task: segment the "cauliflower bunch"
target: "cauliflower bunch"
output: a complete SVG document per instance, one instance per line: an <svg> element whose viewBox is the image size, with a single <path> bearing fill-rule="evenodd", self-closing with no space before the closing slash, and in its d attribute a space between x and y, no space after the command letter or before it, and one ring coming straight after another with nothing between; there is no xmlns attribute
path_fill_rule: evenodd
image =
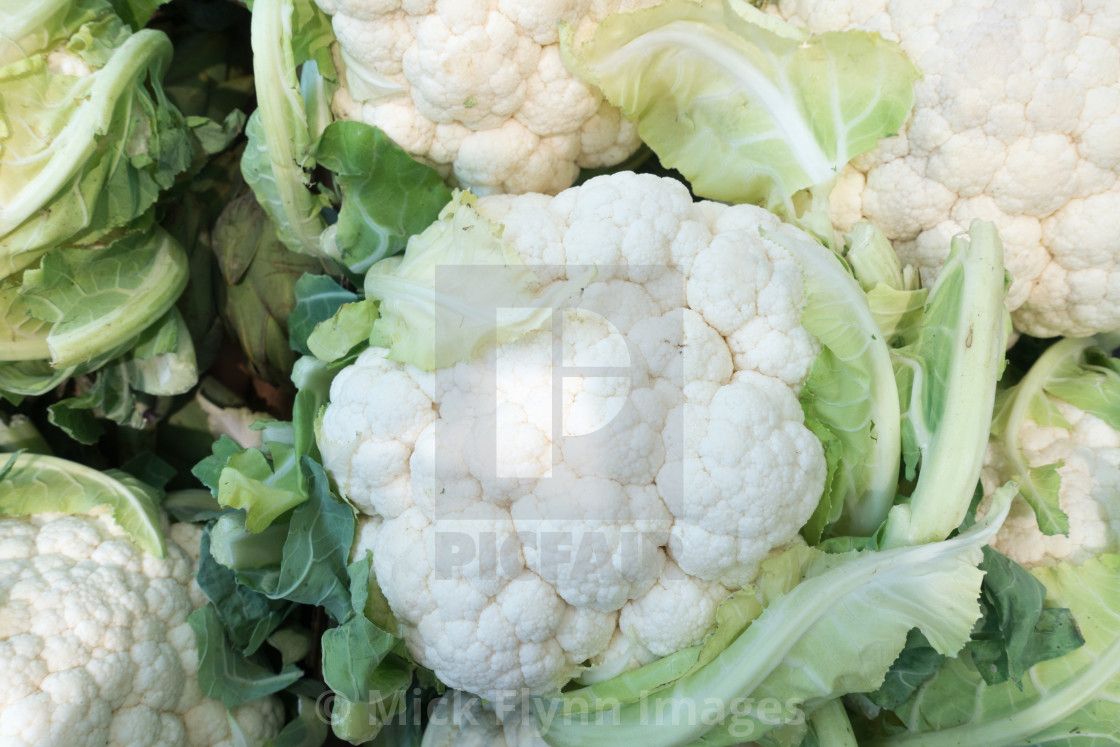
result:
<svg viewBox="0 0 1120 747"><path fill-rule="evenodd" d="M806 426L797 395L820 348L800 322L805 293L800 264L768 234L803 235L760 208L692 201L685 187L672 180L621 172L550 197L538 194L483 197L477 212L505 226L500 239L516 254L494 272L522 264L536 273L542 295L558 291L557 311L530 309L543 324L510 340L500 322L533 304L503 297L464 250L452 256L451 290L490 295L499 343L482 344L473 358L428 371L399 361L390 349L372 346L336 377L317 433L324 464L344 496L368 517L356 546L372 551L373 569L414 657L447 684L491 699L554 691L591 663L616 672L699 643L711 631L718 603L756 577L761 560L792 543L820 500L827 470L821 444ZM453 238L483 236L491 225L460 198L434 228ZM425 237L416 237L396 271L407 272ZM381 296L383 318L411 301Z"/></svg>
<svg viewBox="0 0 1120 747"><path fill-rule="evenodd" d="M1116 238L1120 228L1120 15L1110 0L1079 0L1063 3L1010 0L890 0L782 0L776 5L784 18L818 32L858 26L898 42L923 74L915 85L915 110L903 133L855 159L840 175L832 200L833 221L843 231L865 216L886 232L906 262L920 267L928 280L943 265L948 240L975 219L992 221L999 230L1013 282L1007 301L1017 328L1034 336L1083 336L1120 328L1120 274Z"/></svg>
<svg viewBox="0 0 1120 747"><path fill-rule="evenodd" d="M334 96L333 107L338 117L375 124L412 155L435 166L443 176L480 194L539 192L554 194L572 184L580 169L619 164L641 144L635 128L592 86L569 74L561 60L557 29L560 21L571 25L579 38L609 14L651 5L655 0L578 0L558 2L411 0L317 0L319 6L332 17L345 84Z"/></svg>
<svg viewBox="0 0 1120 747"><path fill-rule="evenodd" d="M0 742L11 747L57 745L89 747L158 745L162 746L229 747L236 744L223 703L201 693L197 678L198 650L186 616L207 601L191 575L197 565L201 528L181 523L171 527L165 557L158 558L141 550L112 518L108 510L100 507L85 515L37 514L27 517L0 517L0 681ZM279 700L264 698L236 707L231 714L249 744L260 744L278 734L284 714Z"/></svg>
<svg viewBox="0 0 1120 747"><path fill-rule="evenodd" d="M1019 482L1025 499L1016 502L992 546L1025 566L1050 566L1062 562L1081 564L1097 556L1120 551L1120 411L1109 397L1120 384L1120 363L1096 345L1112 348L1118 341L1116 335L1094 338L1061 340L1044 353L1018 385L1005 394L1003 416L995 424L982 478L987 494L1008 478Z"/></svg>

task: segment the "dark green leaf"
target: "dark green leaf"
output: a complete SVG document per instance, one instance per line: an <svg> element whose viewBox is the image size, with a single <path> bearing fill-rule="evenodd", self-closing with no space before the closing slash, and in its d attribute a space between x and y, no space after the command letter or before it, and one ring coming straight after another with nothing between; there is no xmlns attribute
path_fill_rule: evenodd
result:
<svg viewBox="0 0 1120 747"><path fill-rule="evenodd" d="M892 709L904 702L917 690L919 686L935 673L946 657L935 650L929 643L921 631L915 628L910 631L907 637L905 647L891 667L882 686L876 691L865 696L873 703L881 708Z"/></svg>
<svg viewBox="0 0 1120 747"><path fill-rule="evenodd" d="M980 597L982 616L973 632L972 640L966 646L979 673L990 686L1009 680L1017 683L1029 668L1038 662L1064 655L1082 645L1083 641L1067 609L1043 610L1047 588L1021 566L986 545L980 568L985 571Z"/></svg>
<svg viewBox="0 0 1120 747"><path fill-rule="evenodd" d="M298 387L293 406L293 430L294 454L307 456L317 460L319 456L315 433L315 424L321 410L328 402L330 385L338 371L310 357L304 357L293 374L293 380Z"/></svg>
<svg viewBox="0 0 1120 747"><path fill-rule="evenodd" d="M271 600L265 595L237 583L234 572L216 562L210 552L211 534L209 528L202 535L199 567L196 578L200 587L210 601L233 647L246 656L253 654L268 637L274 633L292 609L292 605L283 601Z"/></svg>
<svg viewBox="0 0 1120 747"><path fill-rule="evenodd" d="M295 284L295 303L287 321L292 349L305 355L311 352L307 345L307 340L317 324L333 316L343 304L358 300L357 294L342 287L331 276L323 275L304 274Z"/></svg>
<svg viewBox="0 0 1120 747"><path fill-rule="evenodd" d="M304 457L304 468L309 476L309 499L293 512L290 531L284 546L284 559L277 589L272 595L307 604L322 606L337 620L344 620L349 615L350 601L347 562L355 531L353 509L330 495L328 478L320 465Z"/></svg>
<svg viewBox="0 0 1120 747"><path fill-rule="evenodd" d="M322 639L324 681L334 691L350 701L357 703L369 701L371 691L389 692L386 688L398 689L405 687L411 679L411 667L398 659L386 660L398 643L398 639L373 624L364 614L368 599L372 558L368 553L347 567L351 599L351 616L341 625L325 632Z"/></svg>
<svg viewBox="0 0 1120 747"><path fill-rule="evenodd" d="M145 451L136 455L121 466L121 470L132 475L141 481L161 491L176 475L175 469L165 461L155 454L149 451Z"/></svg>
<svg viewBox="0 0 1120 747"><path fill-rule="evenodd" d="M81 444L94 444L104 435L105 429L93 414L90 408L81 406L86 400L75 398L71 398L54 404L48 408L48 419L51 424L59 428L71 438Z"/></svg>
<svg viewBox="0 0 1120 747"><path fill-rule="evenodd" d="M368 743L366 747L420 747L422 742L422 727L425 705L420 695L414 690L409 691L408 696L405 700L405 707L384 724L374 739Z"/></svg>
<svg viewBox="0 0 1120 747"><path fill-rule="evenodd" d="M1072 611L1067 608L1047 607L1042 610L1033 632L1021 656L1024 667L1028 669L1036 663L1058 658L1081 647L1085 643Z"/></svg>
<svg viewBox="0 0 1120 747"><path fill-rule="evenodd" d="M227 284L234 285L241 282L261 247L268 241L267 233L271 233L268 220L252 195L243 195L230 203L222 213L214 227L214 249L223 276Z"/></svg>
<svg viewBox="0 0 1120 747"><path fill-rule="evenodd" d="M328 728L327 723L316 699L302 694L298 696L296 717L286 725L277 736L267 744L273 747L320 747L325 741L328 735Z"/></svg>
<svg viewBox="0 0 1120 747"><path fill-rule="evenodd" d="M247 119L245 114L237 109L229 113L221 122L204 117L189 117L187 123L202 149L206 154L217 154L228 148L243 131Z"/></svg>
<svg viewBox="0 0 1120 747"><path fill-rule="evenodd" d="M185 489L169 493L160 506L177 521L196 522L204 522L216 517L221 514L223 510L209 491L201 489Z"/></svg>
<svg viewBox="0 0 1120 747"><path fill-rule="evenodd" d="M261 664L238 653L231 647L225 637L218 615L213 606L208 605L191 613L187 619L195 635L199 654L198 676L200 688L204 694L219 699L229 709L242 703L281 691L301 677L302 671L291 665L285 667L279 672L274 672Z"/></svg>
<svg viewBox="0 0 1120 747"><path fill-rule="evenodd" d="M187 287L176 302L195 347L199 371L208 370L216 358L222 335L216 292L219 285L217 264L210 244L210 227L217 213L211 213L210 202L225 203L228 178L212 161L190 183L190 191L179 190L172 205L168 206L162 225L187 251L189 258L189 276ZM212 172L219 172L218 179L210 179ZM222 188L212 186L219 181L224 184Z"/></svg>
<svg viewBox="0 0 1120 747"><path fill-rule="evenodd" d="M116 13L135 30L144 29L155 10L170 0L110 0Z"/></svg>
<svg viewBox="0 0 1120 747"><path fill-rule="evenodd" d="M308 500L296 507L292 514L282 550L279 568L261 568L255 571L239 571L237 579L273 599L284 599L301 604L323 606L335 621L345 621L352 613L347 561L355 530L354 516L350 507L333 497L329 491L329 481L321 466L304 457L304 467L309 476Z"/></svg>
<svg viewBox="0 0 1120 747"><path fill-rule="evenodd" d="M227 284L224 316L246 354L253 374L273 384L286 384L290 377L294 356L288 342L287 319L296 305L295 284L306 273L322 273L322 263L315 258L290 252L278 238L272 224L252 195L247 194L230 204L220 217L214 229L215 247Z"/></svg>

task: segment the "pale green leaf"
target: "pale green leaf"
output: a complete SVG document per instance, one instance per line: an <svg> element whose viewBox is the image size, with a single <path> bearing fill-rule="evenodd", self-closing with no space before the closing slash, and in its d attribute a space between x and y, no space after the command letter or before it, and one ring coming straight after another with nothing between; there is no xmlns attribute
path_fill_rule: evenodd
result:
<svg viewBox="0 0 1120 747"><path fill-rule="evenodd" d="M980 612L977 600L983 575L976 566L982 558L981 547L992 538L1006 515L1014 488L997 490L991 513L965 533L943 542L837 556L806 548L794 548L790 557L768 569L779 577L768 586L791 590L769 601L764 611L711 662L637 702L619 706L612 700L592 704L608 711L602 715L576 708L564 714L564 696L538 699L535 709L549 744L588 747L641 743L647 747L687 744L702 737L705 744L727 745L758 738L770 729L795 720L843 694L873 690L880 685L912 628L920 628L936 651L952 656L964 645ZM765 700L778 706L766 715L741 705ZM706 717L688 717L701 703ZM655 725L648 714L661 714Z"/></svg>
<svg viewBox="0 0 1120 747"><path fill-rule="evenodd" d="M285 487L275 487L269 483L275 481L276 477L264 456L255 449L248 449L231 457L219 476L218 500L221 505L232 508L241 508L247 511L246 528L253 533L261 532L280 516L306 500L306 496Z"/></svg>
<svg viewBox="0 0 1120 747"><path fill-rule="evenodd" d="M830 508L815 519L817 537L824 524L839 518L838 530L865 536L874 532L885 518L895 498L899 461L899 401L889 349L858 283L837 255L800 232L776 231L764 235L790 252L801 266L805 278L807 298L800 323L821 342L823 349L815 361L801 395L801 404L813 426L827 428L841 449L834 472L830 476L829 493L822 498Z"/></svg>
<svg viewBox="0 0 1120 747"><path fill-rule="evenodd" d="M1066 357L1051 371L1044 385L1046 392L1079 408L1104 421L1115 430L1120 430L1120 360L1112 357L1108 351L1120 345L1119 335L1112 335L1088 339L1067 348L1063 345Z"/></svg>
<svg viewBox="0 0 1120 747"><path fill-rule="evenodd" d="M101 472L79 464L52 456L24 453L15 457L11 467L0 481L0 513L19 516L50 512L82 514L99 505L110 506L115 522L125 530L142 550L162 558L167 548L160 525L157 491L122 472Z"/></svg>
<svg viewBox="0 0 1120 747"><path fill-rule="evenodd" d="M320 235L327 226L320 212L325 205L324 199L311 191L308 170L314 167L312 155L313 139L298 78L298 61L293 45L293 13L297 6L306 9L307 3L301 0L256 0L253 8L251 33L258 108L249 119L246 129L248 141L242 160L243 176L276 226L277 235L289 250L299 253L316 255L320 254Z"/></svg>
<svg viewBox="0 0 1120 747"><path fill-rule="evenodd" d="M33 316L26 300L19 295L20 284L9 279L2 279L0 283L0 361L32 361L49 359L51 354L46 340L52 326L49 322Z"/></svg>
<svg viewBox="0 0 1120 747"><path fill-rule="evenodd" d="M1021 487L1023 497L1034 511L1039 529L1046 535L1068 534L1070 530L1069 519L1060 506L1059 493L1061 478L1058 469L1063 466L1062 461L1037 467L1029 467L1026 472L1024 483Z"/></svg>
<svg viewBox="0 0 1120 747"><path fill-rule="evenodd" d="M356 302L343 304L333 316L319 323L308 337L306 343L310 352L319 359L326 362L331 362L342 358L359 344L368 341L378 316L378 304L368 299Z"/></svg>
<svg viewBox="0 0 1120 747"><path fill-rule="evenodd" d="M585 285L589 277L555 283L541 292L539 280L530 267L523 265L517 252L501 238L502 227L479 214L474 207L475 197L468 192L459 192L440 214L439 221L409 240L405 255L383 260L371 267L365 278L365 297L379 301L380 317L373 326L371 342L390 348L389 358L430 370L465 361L486 344L511 341L551 321L553 311Z"/></svg>
<svg viewBox="0 0 1120 747"><path fill-rule="evenodd" d="M789 205L795 192L828 183L851 158L875 146L880 138L896 133L909 115L917 71L897 46L872 33L858 31L836 32L813 36L743 3L733 8L730 2L670 0L650 8L608 17L597 29L592 41L576 48L569 28L561 35L565 61L574 72L595 85L637 125L643 141L655 151L664 165L681 170L698 195L721 200L777 206Z"/></svg>
<svg viewBox="0 0 1120 747"><path fill-rule="evenodd" d="M909 502L892 507L884 541L885 546L933 541L947 537L964 520L978 481L989 434L997 384L1003 369L1006 329L1005 320L1003 247L993 225L974 220L967 237L954 237L949 255L930 294L918 335L912 344L896 352L895 360L903 409L903 446L908 478L921 460L918 480Z"/></svg>
<svg viewBox="0 0 1120 747"><path fill-rule="evenodd" d="M888 341L904 344L912 342L918 330L927 296L929 291L920 287L917 272L911 267L903 268L897 254L882 231L870 223L861 221L845 237L846 248L845 257L867 295L868 303L882 333Z"/></svg>
<svg viewBox="0 0 1120 747"><path fill-rule="evenodd" d="M55 15L58 3L43 3L44 17L72 26L48 30L48 40L72 38L67 51L92 68L89 75L69 75L48 65L46 48L0 69L0 211L0 274L7 275L32 265L42 254L59 246L88 245L142 220L157 198L193 160L189 131L181 114L167 101L159 81L172 52L169 40L162 32L143 30L131 34L105 1L84 0L70 13ZM32 34L36 47L44 37Z"/></svg>
<svg viewBox="0 0 1120 747"><path fill-rule="evenodd" d="M187 283L189 273L186 252L170 235L158 228L148 234L133 234L102 250L59 249L46 256L39 268L25 273L20 293L35 316L53 324L46 340L51 353L51 362L57 368L87 363L98 357L118 355L134 343L140 334L169 310Z"/></svg>

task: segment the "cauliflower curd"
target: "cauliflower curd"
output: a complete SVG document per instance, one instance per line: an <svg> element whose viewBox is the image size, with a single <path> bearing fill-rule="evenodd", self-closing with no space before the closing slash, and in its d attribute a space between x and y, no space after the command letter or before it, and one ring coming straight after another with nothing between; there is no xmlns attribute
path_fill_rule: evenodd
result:
<svg viewBox="0 0 1120 747"><path fill-rule="evenodd" d="M184 523L172 526L165 559L142 552L113 521L107 509L99 508L87 515L40 514L25 518L0 517L0 708L0 742L6 746L129 747L229 747L241 743L232 736L226 709L220 701L202 695L197 679L198 651L187 615L207 601L191 575L197 564L201 528ZM283 707L275 698L263 698L232 709L232 714L250 744L259 744L277 734L283 722Z"/></svg>
<svg viewBox="0 0 1120 747"><path fill-rule="evenodd" d="M1120 382L1120 363L1111 354L1120 343L1120 336L1115 334L1086 338L1066 338L1051 345L1012 388L1007 390L993 426L981 476L985 495L991 495L998 485L1011 479L1019 484L1023 500L1017 500L992 545L1024 566L1049 566L1066 562L1080 565L1095 557L1120 551L1120 411L1116 406L1117 387Z"/></svg>
<svg viewBox="0 0 1120 747"><path fill-rule="evenodd" d="M656 0L579 0L559 2L420 0L317 0L319 6L332 17L346 84L335 95L333 106L339 117L378 126L410 154L436 167L441 175L479 194L541 192L553 194L573 184L579 169L615 165L637 150L640 142L635 128L592 87L569 74L561 61L558 42L558 22L567 22L580 34L588 33L607 15L653 4Z"/></svg>
<svg viewBox="0 0 1120 747"><path fill-rule="evenodd" d="M1069 518L1069 534L1046 535L1039 528L1034 512L1024 500L1013 503L1011 512L992 544L998 550L1025 566L1050 565L1063 561L1082 563L1095 556L1120 550L1120 434L1100 419L1057 399L1054 404L1069 426L1043 425L1031 420L1025 421L1019 433L1024 454L1033 468L1056 463L1060 479L1059 506ZM1009 469L1006 459L998 448L989 448L982 477L986 493L990 494L1001 479L1006 479Z"/></svg>
<svg viewBox="0 0 1120 747"><path fill-rule="evenodd" d="M697 644L712 627L718 602L753 579L763 558L793 542L820 499L827 469L821 444L804 424L798 394L818 350L818 342L799 323L805 292L800 267L789 254L762 234L795 231L761 208L692 201L685 187L669 179L620 172L557 195L492 196L478 201L478 212L504 225L503 239L548 283L586 277L588 265L598 273L549 324L517 339L487 346L474 360L431 372L390 360L385 349L372 347L336 377L317 435L325 466L345 496L369 516L357 545L373 553L373 568L415 658L448 685L490 698L553 691L590 664L617 671Z"/></svg>
<svg viewBox="0 0 1120 747"><path fill-rule="evenodd" d="M976 219L994 222L1005 248L1006 265L1014 280L1006 301L1018 329L1034 336L1083 336L1120 328L1120 44L1120 14L1114 0L1060 2L1009 0L782 0L777 4L783 17L816 32L852 27L876 31L899 44L923 74L915 85L915 110L904 131L857 158L841 173L833 198L833 220L842 231L864 216L886 232L905 261L921 268L927 282L943 264L950 238Z"/></svg>

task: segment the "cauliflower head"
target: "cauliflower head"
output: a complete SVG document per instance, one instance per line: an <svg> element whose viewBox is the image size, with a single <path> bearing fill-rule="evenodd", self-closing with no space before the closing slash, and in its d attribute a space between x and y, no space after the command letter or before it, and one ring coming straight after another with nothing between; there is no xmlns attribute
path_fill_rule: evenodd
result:
<svg viewBox="0 0 1120 747"><path fill-rule="evenodd" d="M1116 239L1120 226L1120 10L1111 0L1077 0L1062 3L1012 0L780 0L777 7L784 18L818 32L853 27L876 31L899 44L921 70L912 117L902 133L855 159L839 176L832 203L833 221L843 231L864 216L884 230L906 262L921 268L927 285L944 261L950 237L966 229L972 219L989 220L997 226L1013 282L1006 300L1017 329L1035 336L1083 336L1120 328L1120 255Z"/></svg>
<svg viewBox="0 0 1120 747"><path fill-rule="evenodd" d="M198 649L186 616L207 601L192 577L197 562L201 529L185 523L170 528L166 556L161 559L141 551L112 519L108 509L97 509L86 515L39 514L24 518L0 517L0 681L0 742L11 747L59 745L87 747L129 747L152 746L234 747L224 704L202 694L196 677ZM277 698L264 698L235 708L231 713L251 745L276 736L283 722L283 710Z"/></svg>
<svg viewBox="0 0 1120 747"><path fill-rule="evenodd" d="M1041 532L1034 510L1024 501L1018 499L992 544L996 549L1025 566L1053 565L1059 562L1083 563L1096 555L1120 551L1120 434L1099 418L1061 400L1054 400L1057 410L1068 425L1044 425L1031 420L1024 422L1018 434L1022 450L1033 469L1055 463L1060 477L1059 506L1069 519L1069 533L1048 535ZM994 443L988 451L982 476L985 493L989 494L1010 477L1010 466L1002 449Z"/></svg>
<svg viewBox="0 0 1120 747"><path fill-rule="evenodd" d="M1115 404L1120 387L1120 360L1111 355L1120 345L1120 334L1113 333L1089 338L1066 338L1049 345L1017 383L1001 394L981 476L986 496L1003 482L1014 480L1023 499L1017 501L992 546L1025 566L1054 565L1063 561L1081 565L1097 555L1120 552L1120 411Z"/></svg>
<svg viewBox="0 0 1120 747"><path fill-rule="evenodd" d="M567 72L561 60L558 41L558 23L569 23L578 39L589 34L605 16L653 4L658 0L597 0L456 2L447 0L317 0L318 5L331 16L345 81L332 102L337 116L378 126L410 154L436 167L441 175L479 194L540 192L554 194L572 184L580 169L617 165L641 145L635 128L592 87Z"/></svg>
<svg viewBox="0 0 1120 747"><path fill-rule="evenodd" d="M541 329L483 348L472 361L428 372L390 359L384 348L371 347L334 379L317 435L324 464L343 494L369 518L356 544L372 551L374 571L413 655L448 685L495 700L504 694L548 692L559 687L588 665L624 659L633 666L698 643L712 627L719 602L754 578L762 559L791 543L820 500L827 468L821 444L805 425L798 394L818 351L818 342L800 323L805 286L798 262L763 233L795 231L761 208L693 201L680 182L622 172L558 194L481 197L478 212L504 225L503 238L547 284L576 282L579 290Z"/></svg>

